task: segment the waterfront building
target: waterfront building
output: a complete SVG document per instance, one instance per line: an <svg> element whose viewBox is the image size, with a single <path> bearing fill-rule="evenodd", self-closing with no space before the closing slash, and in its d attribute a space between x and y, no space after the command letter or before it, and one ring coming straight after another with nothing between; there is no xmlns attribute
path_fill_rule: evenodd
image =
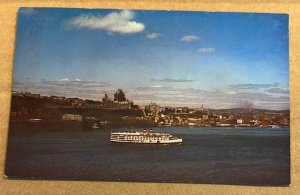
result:
<svg viewBox="0 0 300 195"><path fill-rule="evenodd" d="M24 95L25 97L29 97L40 98L40 94L33 94L29 92L25 92Z"/></svg>
<svg viewBox="0 0 300 195"><path fill-rule="evenodd" d="M208 115L204 115L202 116L203 120L208 120L209 118L209 116Z"/></svg>
<svg viewBox="0 0 300 195"><path fill-rule="evenodd" d="M78 114L65 114L62 116L62 120L67 121L82 121L82 116Z"/></svg>
<svg viewBox="0 0 300 195"><path fill-rule="evenodd" d="M237 124L242 124L243 123L243 119L237 119Z"/></svg>

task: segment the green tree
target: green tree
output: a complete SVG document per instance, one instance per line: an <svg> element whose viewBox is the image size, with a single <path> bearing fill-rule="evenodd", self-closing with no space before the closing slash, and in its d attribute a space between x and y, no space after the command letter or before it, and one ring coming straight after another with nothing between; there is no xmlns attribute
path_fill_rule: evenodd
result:
<svg viewBox="0 0 300 195"><path fill-rule="evenodd" d="M116 101L121 102L126 101L125 93L124 93L122 89L118 89L114 95L114 101Z"/></svg>
<svg viewBox="0 0 300 195"><path fill-rule="evenodd" d="M102 98L102 102L105 103L108 101L108 95L105 93L104 97Z"/></svg>

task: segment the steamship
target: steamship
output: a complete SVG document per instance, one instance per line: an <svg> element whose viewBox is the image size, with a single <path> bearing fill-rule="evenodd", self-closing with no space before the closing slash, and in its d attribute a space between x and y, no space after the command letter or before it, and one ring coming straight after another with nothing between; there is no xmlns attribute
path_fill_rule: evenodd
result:
<svg viewBox="0 0 300 195"><path fill-rule="evenodd" d="M180 138L174 137L173 135L166 133L161 133L155 132L152 130L142 130L144 131L129 132L123 131L125 132L111 132L111 136L110 141L113 143L127 143L146 144L181 144L183 140Z"/></svg>

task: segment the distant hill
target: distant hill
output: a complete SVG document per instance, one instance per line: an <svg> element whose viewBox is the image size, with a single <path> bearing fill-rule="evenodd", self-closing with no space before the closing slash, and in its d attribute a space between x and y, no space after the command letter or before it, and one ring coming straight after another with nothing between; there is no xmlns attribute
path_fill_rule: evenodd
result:
<svg viewBox="0 0 300 195"><path fill-rule="evenodd" d="M230 108L228 109L210 109L210 111L221 113L255 113L259 112L260 113L264 112L281 113L288 113L291 111L289 110L273 110L265 109L249 108Z"/></svg>

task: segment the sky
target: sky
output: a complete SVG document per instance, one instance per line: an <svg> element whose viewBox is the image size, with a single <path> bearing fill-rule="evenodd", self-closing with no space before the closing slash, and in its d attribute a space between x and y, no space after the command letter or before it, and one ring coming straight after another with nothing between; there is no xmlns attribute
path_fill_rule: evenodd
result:
<svg viewBox="0 0 300 195"><path fill-rule="evenodd" d="M289 108L289 59L288 14L234 13L171 11L119 10L85 9L27 8L20 8L18 14L15 50L13 91L27 91L44 95L54 95L87 99L101 100L106 92L111 99L116 89L122 89L128 99L139 105L144 105L154 102L163 106L186 106L194 108L203 106L210 109L248 107L280 110Z"/></svg>

